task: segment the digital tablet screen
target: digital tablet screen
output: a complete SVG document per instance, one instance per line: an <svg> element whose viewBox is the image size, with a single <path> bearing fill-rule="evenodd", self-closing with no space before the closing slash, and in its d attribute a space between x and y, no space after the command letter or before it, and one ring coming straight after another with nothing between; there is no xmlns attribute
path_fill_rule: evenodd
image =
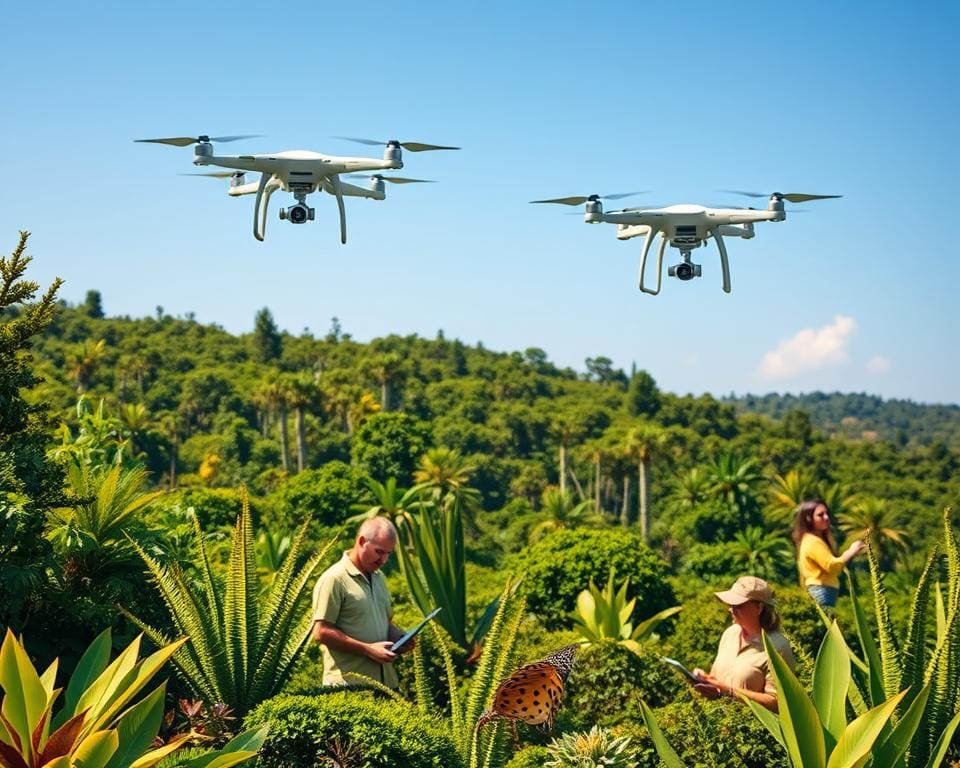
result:
<svg viewBox="0 0 960 768"><path fill-rule="evenodd" d="M416 636L426 625L426 624L440 612L441 607L437 607L430 612L421 622L407 632L390 647L391 652L396 653L412 638Z"/></svg>
<svg viewBox="0 0 960 768"><path fill-rule="evenodd" d="M662 661L663 661L676 669L684 675L690 683L695 684L703 682L689 670L680 662L672 658L666 657L661 657Z"/></svg>

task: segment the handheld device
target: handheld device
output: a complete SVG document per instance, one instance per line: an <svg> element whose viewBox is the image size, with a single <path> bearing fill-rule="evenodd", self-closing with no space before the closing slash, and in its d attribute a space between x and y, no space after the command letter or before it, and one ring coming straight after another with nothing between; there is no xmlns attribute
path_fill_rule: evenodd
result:
<svg viewBox="0 0 960 768"><path fill-rule="evenodd" d="M703 682L700 678L695 675L680 662L678 660L668 657L662 656L661 660L674 668L682 674L692 684L699 684Z"/></svg>
<svg viewBox="0 0 960 768"><path fill-rule="evenodd" d="M396 653L411 639L417 635L426 625L430 621L440 612L441 607L437 607L427 614L425 618L396 641L393 644L390 648L391 652Z"/></svg>

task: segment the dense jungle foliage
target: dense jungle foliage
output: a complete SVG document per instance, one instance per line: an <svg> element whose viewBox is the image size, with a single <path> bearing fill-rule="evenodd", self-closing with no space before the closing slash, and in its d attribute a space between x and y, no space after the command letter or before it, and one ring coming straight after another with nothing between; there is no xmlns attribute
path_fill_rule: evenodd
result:
<svg viewBox="0 0 960 768"><path fill-rule="evenodd" d="M789 533L796 503L815 494L827 498L843 539L871 533L876 574L882 574L892 627L906 628L914 589L928 565L927 553L944 535L943 511L960 498L955 407L878 402L864 396L766 397L732 401L660 391L651 371L620 371L603 355L586 359L583 372L555 366L540 348L502 353L444 337L389 336L361 344L334 319L326 336L281 332L266 308L256 313L250 333L236 335L186 316L109 317L96 290L79 307L56 302L57 283L37 300L38 286L25 280L24 242L3 265L0 329L0 624L15 631L42 670L56 657L68 673L97 635L109 627L119 649L138 633L130 618L170 641L186 631L180 606L192 592L211 596L201 618L208 646L174 658L168 699L181 707L165 735L215 721L225 737L241 729L226 713L256 712L248 727L274 717L280 724L260 755L262 764L279 765L286 750L355 766L388 764L415 743L424 764L448 753L450 763L505 765L513 752L503 730L472 744L458 700L483 701L504 664L534 660L578 638L574 622L579 592L614 579L635 598L626 633L591 645L571 677L568 702L556 725L562 736L607 727L587 738L623 757L627 734L645 766L658 760L641 718L641 698L662 713L663 727L685 757L695 756L707 733L734 733L736 738L703 765L787 765L784 757L744 706L698 700L657 659L664 653L707 667L728 615L710 593L748 572L774 583L805 682L826 629L799 586ZM369 689L343 705L320 685L316 646L300 644L312 583L297 581L299 569L323 568L349 544L358 518L379 513L403 522L407 559L386 569L400 625L414 623L422 613L410 574L448 580L458 622L423 638L416 660L402 660L402 691L419 708L381 705ZM283 622L262 621L263 647L284 644L284 679L248 682L217 667L215 645L232 642L230 630L218 634L215 595L243 593L269 618L287 601ZM442 564L415 549L418 521L433 514L451 533ZM532 729L521 729L533 764L548 753L563 766L577 739L553 743ZM673 605L683 606L634 651L621 643L640 622ZM487 630L504 645L494 667L474 664ZM853 650L861 649L848 596L836 612ZM863 591L871 589L866 556L848 568ZM377 713L381 713L392 738L376 738ZM340 536L322 564L309 559Z"/></svg>

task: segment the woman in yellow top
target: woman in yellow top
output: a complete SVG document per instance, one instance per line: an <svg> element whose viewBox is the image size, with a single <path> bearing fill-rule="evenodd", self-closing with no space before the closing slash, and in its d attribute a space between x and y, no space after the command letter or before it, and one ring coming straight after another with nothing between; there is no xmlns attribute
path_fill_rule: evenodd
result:
<svg viewBox="0 0 960 768"><path fill-rule="evenodd" d="M792 539L798 551L798 565L801 583L821 607L830 608L835 607L839 590L839 577L845 565L865 548L863 540L856 540L838 557L836 543L831 530L831 521L828 507L821 498L803 501L798 508Z"/></svg>

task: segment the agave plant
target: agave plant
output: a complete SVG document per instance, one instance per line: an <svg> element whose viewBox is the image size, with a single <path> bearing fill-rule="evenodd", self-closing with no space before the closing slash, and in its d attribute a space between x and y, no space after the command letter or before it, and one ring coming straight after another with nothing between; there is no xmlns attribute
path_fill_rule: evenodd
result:
<svg viewBox="0 0 960 768"><path fill-rule="evenodd" d="M42 675L38 673L22 645L9 630L0 649L0 688L5 692L0 707L0 764L6 768L149 768L180 748L192 735L184 734L159 747L151 748L163 719L165 682L136 702L136 698L162 666L187 640L183 638L138 661L141 635L110 663L111 634L109 628L96 638L83 655L66 687L63 705L55 716L52 711L62 689L54 687L59 661L54 661ZM221 749L184 764L192 768L228 768L254 756L266 737L268 727L245 731Z"/></svg>
<svg viewBox="0 0 960 768"><path fill-rule="evenodd" d="M436 640L444 666L450 701L449 716L450 731L463 762L469 768L487 767L494 764L495 758L502 757L505 749L505 737L500 728L501 722L497 721L481 732L476 728L477 720L493 703L497 687L513 667L519 629L525 613L526 600L517 596L516 589L517 583L508 579L504 589L495 602L496 606L486 636L488 646L497 649L497 653L483 653L464 693L464 683L457 675L451 648L451 639L444 629L433 622L427 624ZM422 644L417 644L413 652L414 683L417 707L422 713L440 716L427 677ZM400 701L406 701L399 693L366 676L350 674L350 679L367 684Z"/></svg>
<svg viewBox="0 0 960 768"><path fill-rule="evenodd" d="M637 598L627 599L629 576L617 590L614 585L615 569L611 568L606 586L601 592L591 578L588 590L584 590L577 596L577 610L574 620L575 629L581 636L585 644L606 641L614 641L627 647L636 653L640 653L640 644L650 638L662 621L682 610L682 606L676 606L665 609L644 620L635 628L630 620Z"/></svg>
<svg viewBox="0 0 960 768"><path fill-rule="evenodd" d="M192 584L177 564L165 566L137 547L167 605L173 625L179 633L189 636L191 641L173 656L172 661L182 679L201 697L211 703L227 704L240 718L263 700L279 692L308 636L312 616L300 604L314 573L333 543L329 543L318 553L306 558L303 552L306 524L299 531L268 591L261 593L257 572L248 498L245 489L242 495L242 508L233 533L224 586L218 584L211 567L211 560L197 517L192 518L200 555L201 585ZM126 615L157 644L164 645L168 642L164 634L126 611Z"/></svg>
<svg viewBox="0 0 960 768"><path fill-rule="evenodd" d="M915 707L914 700L921 697L923 690L928 692L924 705L916 710L917 727L898 765L908 768L932 768L940 765L960 720L960 599L960 554L948 509L943 514L943 534L941 543L932 550L915 589L906 633L897 633L891 621L880 567L872 535L868 537L868 560L873 588L877 635L875 640L851 579L849 583L857 631L864 658L854 656L856 688L850 702L860 711L898 689L907 689L907 694L896 715L904 719ZM946 565L947 581L945 592L935 583L942 564ZM928 625L935 622L936 636L928 639Z"/></svg>
<svg viewBox="0 0 960 768"><path fill-rule="evenodd" d="M564 734L560 739L556 739L546 747L550 757L544 764L545 768L565 768L570 765L580 768L635 768L638 764L636 757L636 750L630 747L630 736L614 737L608 729L594 725L589 732Z"/></svg>

